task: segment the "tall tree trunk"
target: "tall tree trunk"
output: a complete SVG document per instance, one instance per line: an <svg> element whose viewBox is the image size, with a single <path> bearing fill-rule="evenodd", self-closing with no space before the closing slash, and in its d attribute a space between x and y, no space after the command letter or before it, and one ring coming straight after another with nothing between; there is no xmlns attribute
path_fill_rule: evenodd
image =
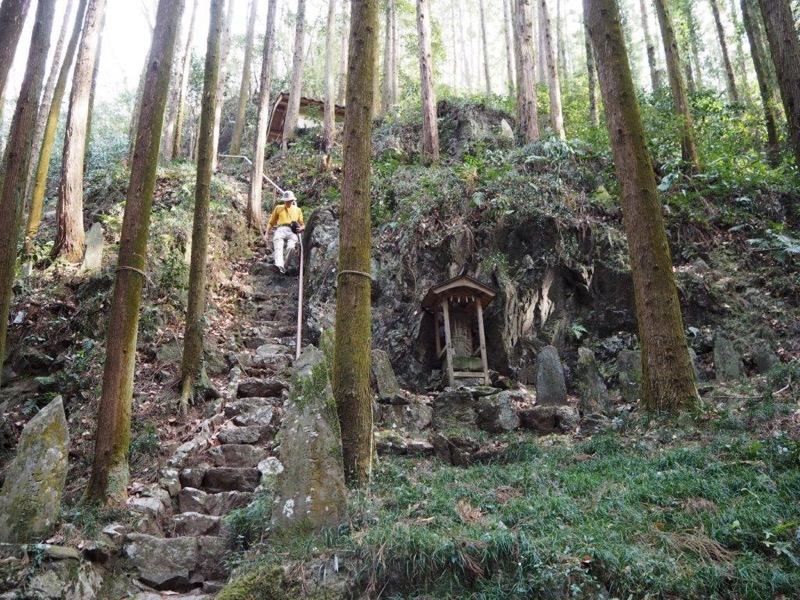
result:
<svg viewBox="0 0 800 600"><path fill-rule="evenodd" d="M594 54L588 28L584 18L585 47L587 68L588 81L590 122L595 127L599 126L599 115L597 91L596 68Z"/></svg>
<svg viewBox="0 0 800 600"><path fill-rule="evenodd" d="M734 103L739 103L739 97L732 64L730 60L727 43L717 0L709 0L712 10L719 44L724 67L726 86L729 102Z"/></svg>
<svg viewBox="0 0 800 600"><path fill-rule="evenodd" d="M329 7L326 36L326 51L324 71L324 94L323 137L322 146L324 152L329 152L333 145L335 137L335 92L333 68L335 44L335 26L336 0L329 0ZM391 44L387 43L386 53L390 52ZM384 79L389 79L388 72ZM387 22L387 30L390 29Z"/></svg>
<svg viewBox="0 0 800 600"><path fill-rule="evenodd" d="M260 231L263 225L262 210L262 191L265 148L270 117L270 97L275 40L275 26L277 7L277 0L269 0L267 21L263 47L257 120L253 156L253 160L248 201L248 222L251 227Z"/></svg>
<svg viewBox="0 0 800 600"><path fill-rule="evenodd" d="M547 69L549 93L550 97L550 111L551 121L554 132L559 139L564 140L566 137L563 122L560 82L556 61L555 49L552 37L550 20L548 11L547 0L539 0L541 25Z"/></svg>
<svg viewBox="0 0 800 600"><path fill-rule="evenodd" d="M86 153L87 157L91 156L91 137L93 120L93 116L96 97L96 91L103 40L103 34L105 27L106 16L104 12L101 22L94 62L92 73L89 101L89 106L86 129ZM86 169L86 165L84 165L84 173Z"/></svg>
<svg viewBox="0 0 800 600"><path fill-rule="evenodd" d="M379 28L377 32L378 36L376 40L377 45L376 49L374 69L375 75L373 79L373 114L375 115L380 114L381 109L380 78L381 63L380 56L380 19L379 21Z"/></svg>
<svg viewBox="0 0 800 600"><path fill-rule="evenodd" d="M348 7L348 0L343 0L342 5L342 37L340 53L339 72L339 76L337 88L337 104L344 104L345 100L346 87L347 83L348 61L349 18Z"/></svg>
<svg viewBox="0 0 800 600"><path fill-rule="evenodd" d="M788 0L759 0L772 59L776 72L787 121L792 148L795 156L796 166L800 167L800 45L791 9Z"/></svg>
<svg viewBox="0 0 800 600"><path fill-rule="evenodd" d="M483 51L485 79L487 96L491 96L492 92L491 81L491 73L489 63L489 52L486 27L486 19L484 5L484 0L479 0L479 7L481 31Z"/></svg>
<svg viewBox="0 0 800 600"><path fill-rule="evenodd" d="M26 186L26 211L29 206L29 200L37 166L38 158L41 152L46 124L57 84L65 49L74 0L67 0L62 23L53 55L49 73L37 115L32 148L32 159L30 163ZM0 123L2 123L2 118L0 114Z"/></svg>
<svg viewBox="0 0 800 600"><path fill-rule="evenodd" d="M370 164L373 76L378 30L378 0L352 0L352 22L359 25L351 30L345 126L343 135L344 165L340 222L339 274L336 297L335 335L332 375L332 385L341 427L344 469L346 480L353 485L366 488L370 480L374 447L372 409L370 390L371 335L370 266L371 233L370 210Z"/></svg>
<svg viewBox="0 0 800 600"><path fill-rule="evenodd" d="M748 79L747 61L743 43L743 38L745 35L744 29L739 17L736 0L729 0L729 9L735 37L735 57L737 76L739 83L739 90L745 101L749 103L753 100Z"/></svg>
<svg viewBox="0 0 800 600"><path fill-rule="evenodd" d="M450 22L452 46L452 52L447 55L452 56L453 68L453 90L455 91L459 89L459 64L457 48L458 50L458 36L456 22L457 9L456 4L456 0L450 0Z"/></svg>
<svg viewBox="0 0 800 600"><path fill-rule="evenodd" d="M556 50L558 67L560 80L565 80L568 76L568 68L566 52L566 40L564 39L564 35L562 13L562 0L556 0L557 11L556 20Z"/></svg>
<svg viewBox="0 0 800 600"><path fill-rule="evenodd" d="M30 0L2 0L0 7L0 96L4 96L5 86L13 61L18 42L23 29L30 4Z"/></svg>
<svg viewBox="0 0 800 600"><path fill-rule="evenodd" d="M459 31L461 32L460 39L460 46L463 63L463 68L462 72L464 80L464 85L468 94L472 94L472 81L469 54L465 37L465 30L463 24ZM459 3L460 14L464 16L469 13L464 12L463 6Z"/></svg>
<svg viewBox="0 0 800 600"><path fill-rule="evenodd" d="M660 81L660 77L656 61L656 52L655 45L650 30L648 13L646 0L640 0L641 19L651 80L652 91L654 92L660 89L661 85Z"/></svg>
<svg viewBox="0 0 800 600"><path fill-rule="evenodd" d="M40 152L38 154L38 159L28 215L25 238L29 239L35 236L40 226L51 156L53 151L60 113L67 82L80 36L84 19L85 10L88 0L80 0L75 17L72 33L59 72L53 95L47 115Z"/></svg>
<svg viewBox="0 0 800 600"><path fill-rule="evenodd" d="M769 162L773 167L778 165L780 149L779 145L777 123L779 119L779 111L769 68L771 64L767 55L762 26L761 17L757 4L757 0L741 0L743 22L748 38L763 108L767 133L767 154Z"/></svg>
<svg viewBox="0 0 800 600"><path fill-rule="evenodd" d="M381 81L381 92L380 96L381 106L379 114L385 116L393 103L391 100L391 82L390 75L392 56L391 31L391 19L390 4L387 0L385 6L384 48L383 55L383 77Z"/></svg>
<svg viewBox="0 0 800 600"><path fill-rule="evenodd" d="M654 173L647 146L620 23L616 0L584 0L584 9L597 61L598 71L614 161L621 188L621 202L627 235L642 353L642 399L647 409L656 412L678 412L692 408L698 400L693 370L685 340L679 301Z"/></svg>
<svg viewBox="0 0 800 600"><path fill-rule="evenodd" d="M210 0L210 16L205 63L196 178L187 310L181 371L182 386L181 401L181 413L186 414L189 402L193 398L195 387L201 378L203 354L203 321L206 293L206 274L210 193L214 154L214 126L217 101L223 19L223 0Z"/></svg>
<svg viewBox="0 0 800 600"><path fill-rule="evenodd" d="M696 146L689 102L681 70L681 62L676 39L670 16L667 10L665 0L654 0L662 35L665 52L669 82L672 93L675 113L680 123L682 134L681 146L683 159L693 172L700 172L700 161Z"/></svg>
<svg viewBox="0 0 800 600"><path fill-rule="evenodd" d="M507 64L507 93L509 97L515 96L515 71L514 48L511 16L509 7L509 3L514 0L501 0L503 4L504 14L504 28Z"/></svg>
<svg viewBox="0 0 800 600"><path fill-rule="evenodd" d="M227 6L224 19L224 27L222 32L219 62L217 100L213 128L212 165L212 173L216 172L218 165L219 143L221 128L221 123L222 111L224 106L227 75L227 65L230 51L231 39L232 22L234 11L235 0L229 0Z"/></svg>
<svg viewBox="0 0 800 600"><path fill-rule="evenodd" d="M540 136L538 120L538 109L536 99L536 86L534 80L534 46L532 17L533 11L533 0L515 0L515 37L517 61L517 110L518 132L523 143L528 144L538 140Z"/></svg>
<svg viewBox="0 0 800 600"><path fill-rule="evenodd" d="M291 82L284 124L282 140L282 148L285 153L289 142L295 139L298 122L304 60L305 5L307 0L298 0L292 70Z"/></svg>
<svg viewBox="0 0 800 600"><path fill-rule="evenodd" d="M5 359L7 328L11 300L21 213L25 198L26 182L29 164L32 158L31 145L34 132L40 94L42 89L53 21L55 0L38 0L26 69L12 122L7 145L0 168L0 384L2 379L2 364Z"/></svg>
<svg viewBox="0 0 800 600"><path fill-rule="evenodd" d="M129 474L127 455L129 450L132 400L140 306L146 267L147 241L164 113L169 92L171 71L184 0L160 0L142 100L142 107L124 213L114 291L112 298L102 390L98 414L94 458L86 496L89 501L98 503L108 500L121 504L126 499Z"/></svg>
<svg viewBox="0 0 800 600"><path fill-rule="evenodd" d="M188 35L185 48L181 58L182 61L181 68L179 92L177 100L172 153L172 158L180 158L182 154L183 129L185 116L185 100L188 88L189 70L190 65L191 49L194 35L196 19L198 8L199 0L194 0Z"/></svg>
<svg viewBox="0 0 800 600"><path fill-rule="evenodd" d="M417 0L417 22L419 45L419 64L421 81L422 109L422 154L423 162L427 164L439 162L439 139L433 78L433 68L431 52L431 44L429 0Z"/></svg>
<svg viewBox="0 0 800 600"><path fill-rule="evenodd" d="M85 236L83 218L83 184L84 164L87 142L86 138L90 104L91 82L106 2L106 0L89 0L85 15L83 31L78 49L67 120L64 147L62 155L62 171L57 208L57 230L55 244L51 254L54 258L59 255L72 262L79 262L83 256Z"/></svg>
<svg viewBox="0 0 800 600"><path fill-rule="evenodd" d="M687 61L685 66L686 76L686 82L689 91L693 93L699 88L703 88L703 75L700 58L700 44L698 38L700 29L694 11L694 4L690 1L680 2L688 38L688 43L691 60Z"/></svg>
<svg viewBox="0 0 800 600"><path fill-rule="evenodd" d="M250 92L250 84L253 44L258 5L258 0L250 0L250 11L246 35L244 61L237 110L237 114L230 149L230 154L239 155L241 152L241 145L245 124L246 110Z"/></svg>

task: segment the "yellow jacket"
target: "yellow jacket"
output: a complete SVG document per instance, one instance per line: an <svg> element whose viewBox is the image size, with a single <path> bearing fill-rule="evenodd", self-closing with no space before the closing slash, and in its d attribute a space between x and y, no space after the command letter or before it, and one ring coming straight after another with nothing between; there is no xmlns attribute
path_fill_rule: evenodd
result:
<svg viewBox="0 0 800 600"><path fill-rule="evenodd" d="M275 207L271 215L268 225L268 229L271 229L275 227L286 226L290 225L293 220L301 224L304 224L303 215L301 210L299 207L291 205L287 208L284 204Z"/></svg>

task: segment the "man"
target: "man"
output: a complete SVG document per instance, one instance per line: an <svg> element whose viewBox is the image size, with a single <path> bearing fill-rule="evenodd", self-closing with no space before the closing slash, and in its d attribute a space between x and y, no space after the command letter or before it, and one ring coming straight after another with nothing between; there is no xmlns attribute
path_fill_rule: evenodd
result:
<svg viewBox="0 0 800 600"><path fill-rule="evenodd" d="M282 198L283 204L276 206L271 215L265 237L265 243L268 238L270 230L274 229L273 241L274 253L274 265L281 274L286 274L284 259L284 246L286 242L287 254L291 252L298 242L298 234L304 230L304 223L302 211L296 204L296 199L293 191L283 191Z"/></svg>

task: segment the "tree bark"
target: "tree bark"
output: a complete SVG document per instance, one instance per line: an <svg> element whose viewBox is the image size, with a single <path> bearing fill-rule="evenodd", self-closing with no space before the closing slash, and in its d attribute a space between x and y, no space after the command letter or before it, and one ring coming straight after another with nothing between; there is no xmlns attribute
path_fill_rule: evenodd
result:
<svg viewBox="0 0 800 600"><path fill-rule="evenodd" d="M210 15L205 64L196 179L187 310L181 373L182 383L181 412L187 414L189 401L194 397L194 389L201 375L203 354L203 318L205 307L208 234L208 218L210 199L210 186L213 170L214 148L214 128L218 89L223 18L223 0L210 0Z"/></svg>
<svg viewBox="0 0 800 600"><path fill-rule="evenodd" d="M566 42L564 38L562 11L562 0L556 0L557 11L556 18L556 54L560 80L565 80L568 76L568 67L566 51Z"/></svg>
<svg viewBox="0 0 800 600"><path fill-rule="evenodd" d="M792 148L795 158L796 166L800 167L800 47L791 9L788 0L759 0L772 59L776 72L787 121Z"/></svg>
<svg viewBox="0 0 800 600"><path fill-rule="evenodd" d="M3 0L0 6L0 97L4 95L8 74L11 69L19 39L22 33L30 4L30 0Z"/></svg>
<svg viewBox="0 0 800 600"><path fill-rule="evenodd" d="M672 93L675 113L680 123L682 134L681 146L682 150L682 158L692 172L700 172L700 161L696 146L689 102L681 70L681 62L676 39L670 16L667 10L665 0L654 0L662 35L665 52L669 82Z"/></svg>
<svg viewBox="0 0 800 600"><path fill-rule="evenodd" d="M536 99L536 86L534 80L534 48L532 14L533 10L533 0L515 0L515 36L517 59L517 111L518 133L523 143L528 144L538 140L540 136L538 120L538 109Z"/></svg>
<svg viewBox="0 0 800 600"><path fill-rule="evenodd" d="M239 155L241 152L241 145L245 124L246 110L250 92L250 84L253 44L258 5L258 0L250 0L250 11L246 36L244 61L237 110L237 114L230 149L230 154Z"/></svg>
<svg viewBox="0 0 800 600"><path fill-rule="evenodd" d="M503 4L504 14L504 29L506 50L507 68L507 93L509 97L515 96L515 81L516 77L514 53L514 48L511 16L509 7L509 3L514 0L501 0Z"/></svg>
<svg viewBox="0 0 800 600"><path fill-rule="evenodd" d="M654 92L660 89L661 83L656 61L656 52L655 45L650 30L646 0L640 0L641 19L646 50L651 79L652 92Z"/></svg>
<svg viewBox="0 0 800 600"><path fill-rule="evenodd" d="M172 153L172 158L180 158L182 154L183 129L185 116L185 102L188 86L189 72L191 52L191 47L193 40L198 9L199 0L194 0L188 35L186 45L182 57L179 93L177 100Z"/></svg>
<svg viewBox="0 0 800 600"><path fill-rule="evenodd" d="M96 91L103 40L103 34L105 27L106 16L104 12L101 22L100 28L92 73L89 101L89 107L87 119L86 134L86 155L91 157L91 135L92 131L94 107L96 98ZM86 169L86 165L84 165L84 173Z"/></svg>
<svg viewBox="0 0 800 600"><path fill-rule="evenodd" d="M463 68L462 72L464 80L464 85L468 94L472 94L472 81L469 54L465 38L464 25L460 29L461 34L460 37L460 43L461 53L463 60ZM465 15L462 5L459 3L460 15Z"/></svg>
<svg viewBox="0 0 800 600"><path fill-rule="evenodd" d="M419 47L419 63L421 82L422 108L422 159L425 164L437 163L439 159L439 139L433 78L433 69L431 51L431 44L429 0L417 0L417 20Z"/></svg>
<svg viewBox="0 0 800 600"><path fill-rule="evenodd" d="M48 77L42 96L42 100L37 113L37 118L34 133L32 149L32 159L30 163L26 186L26 213L29 206L29 200L38 158L41 152L45 129L50 108L52 104L64 54L72 11L74 0L68 0L64 12L63 19L58 38L53 55ZM0 114L0 123L2 123L2 118Z"/></svg>
<svg viewBox="0 0 800 600"><path fill-rule="evenodd" d="M748 79L747 61L743 43L743 37L745 37L744 28L738 14L736 0L729 0L729 9L735 37L735 57L737 76L739 82L739 90L741 95L748 104L752 101L752 95Z"/></svg>
<svg viewBox="0 0 800 600"><path fill-rule="evenodd" d="M688 39L689 51L691 59L687 61L685 66L686 76L686 82L689 92L693 93L704 85L700 59L700 51L698 38L699 26L694 13L694 4L690 1L680 3L686 28Z"/></svg>
<svg viewBox="0 0 800 600"><path fill-rule="evenodd" d="M229 0L227 6L224 19L224 26L221 37L221 41L219 61L217 100L214 118L213 132L212 161L212 173L217 171L218 164L219 142L221 130L221 123L222 111L224 106L227 75L227 64L230 51L232 23L234 10L235 0Z"/></svg>
<svg viewBox="0 0 800 600"><path fill-rule="evenodd" d="M10 308L21 213L25 197L27 173L32 156L31 148L40 94L42 89L53 21L55 0L38 0L25 73L18 98L0 171L0 384L2 379L2 364L5 358L8 320Z"/></svg>
<svg viewBox="0 0 800 600"><path fill-rule="evenodd" d="M277 6L277 0L269 0L267 21L263 48L256 130L250 186L250 192L248 200L248 222L250 227L261 230L263 225L262 208L262 191L265 148L270 117L270 97L275 40L275 26Z"/></svg>
<svg viewBox="0 0 800 600"><path fill-rule="evenodd" d="M107 0L89 0L85 15L83 31L79 45L68 112L64 146L62 157L62 171L57 208L57 230L55 243L51 255L53 257L61 256L71 262L79 262L83 256L85 236L83 218L83 185L84 163L87 144L87 129L90 105L91 83L105 6Z"/></svg>
<svg viewBox="0 0 800 600"><path fill-rule="evenodd" d="M778 165L780 150L777 125L779 118L779 112L778 103L774 93L773 80L770 71L771 64L768 57L765 44L760 12L755 0L741 0L743 22L748 38L765 118L765 125L767 132L767 154L770 165L774 167Z"/></svg>
<svg viewBox="0 0 800 600"><path fill-rule="evenodd" d="M324 71L324 102L322 150L329 153L333 145L335 137L335 92L333 68L335 44L335 30L336 0L329 0L329 6L326 36L326 51ZM390 44L387 44L387 54L390 50ZM384 77L389 79L388 74Z"/></svg>
<svg viewBox="0 0 800 600"><path fill-rule="evenodd" d="M337 90L337 104L344 104L345 100L346 87L347 83L348 61L349 16L348 11L348 0L343 0L342 5L342 37L340 53L339 72L339 76Z"/></svg>
<svg viewBox="0 0 800 600"><path fill-rule="evenodd" d="M491 80L491 73L489 65L489 53L486 26L486 20L484 4L484 0L479 0L479 7L481 31L483 51L485 79L487 96L490 97L492 93Z"/></svg>
<svg viewBox="0 0 800 600"><path fill-rule="evenodd" d="M370 267L371 232L370 211L370 171L373 79L378 30L378 0L352 0L352 22L359 24L351 30L345 124L343 137L344 155L342 198L340 217L339 281L336 296L335 335L332 375L332 385L341 427L345 479L352 485L365 488L370 481L374 448L372 408L370 389L371 336Z"/></svg>
<svg viewBox="0 0 800 600"><path fill-rule="evenodd" d="M709 0L712 10L713 15L724 68L726 86L729 102L734 103L739 103L739 97L732 64L730 58L727 43L717 0Z"/></svg>
<svg viewBox="0 0 800 600"><path fill-rule="evenodd" d="M589 99L589 114L591 124L595 127L599 126L599 115L597 91L596 68L594 54L589 34L588 27L584 19L585 47L587 68Z"/></svg>
<svg viewBox="0 0 800 600"><path fill-rule="evenodd" d="M298 121L302 82L302 76L304 60L305 5L307 0L298 0L293 57L292 74L282 139L282 148L285 153L289 142L295 140Z"/></svg>
<svg viewBox="0 0 800 600"><path fill-rule="evenodd" d="M35 155L36 167L28 215L25 237L27 241L35 236L40 226L50 162L54 146L58 123L67 82L81 33L87 0L80 0L74 19L73 29L58 73L58 77L48 109L39 152Z"/></svg>
<svg viewBox="0 0 800 600"><path fill-rule="evenodd" d="M614 161L621 188L621 201L628 242L642 354L642 401L649 411L675 413L692 408L698 399L693 370L685 340L678 296L654 173L648 150L624 42L616 0L583 0L586 19L596 56L599 78Z"/></svg>
<svg viewBox="0 0 800 600"><path fill-rule="evenodd" d="M110 315L102 390L98 414L94 458L86 495L89 501L99 503L108 500L121 504L126 499L129 474L127 455L129 450L132 401L140 306L146 267L147 241L162 129L177 36L185 0L160 0L145 84L123 220L118 262Z"/></svg>
<svg viewBox="0 0 800 600"><path fill-rule="evenodd" d="M398 50L397 45L396 0L387 0L386 7L386 23L384 57L384 73L382 93L381 114L386 115L394 106L397 102L398 90L398 77L397 68L398 64L397 53Z"/></svg>
<svg viewBox="0 0 800 600"><path fill-rule="evenodd" d="M566 138L563 122L560 82L556 61L555 49L552 37L550 20L548 11L547 0L539 0L541 25L540 30L542 31L547 70L548 82L550 101L550 111L551 123L555 134L561 141Z"/></svg>

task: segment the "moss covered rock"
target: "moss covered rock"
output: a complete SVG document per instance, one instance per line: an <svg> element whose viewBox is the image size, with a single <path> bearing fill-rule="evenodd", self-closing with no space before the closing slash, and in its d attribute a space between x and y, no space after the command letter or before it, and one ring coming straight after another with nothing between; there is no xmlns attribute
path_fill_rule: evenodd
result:
<svg viewBox="0 0 800 600"><path fill-rule="evenodd" d="M35 416L25 427L18 443L16 456L7 470L4 485L0 494L0 542L20 543L40 541L51 533L58 515L67 473L69 443L68 430L61 397L58 396Z"/></svg>

